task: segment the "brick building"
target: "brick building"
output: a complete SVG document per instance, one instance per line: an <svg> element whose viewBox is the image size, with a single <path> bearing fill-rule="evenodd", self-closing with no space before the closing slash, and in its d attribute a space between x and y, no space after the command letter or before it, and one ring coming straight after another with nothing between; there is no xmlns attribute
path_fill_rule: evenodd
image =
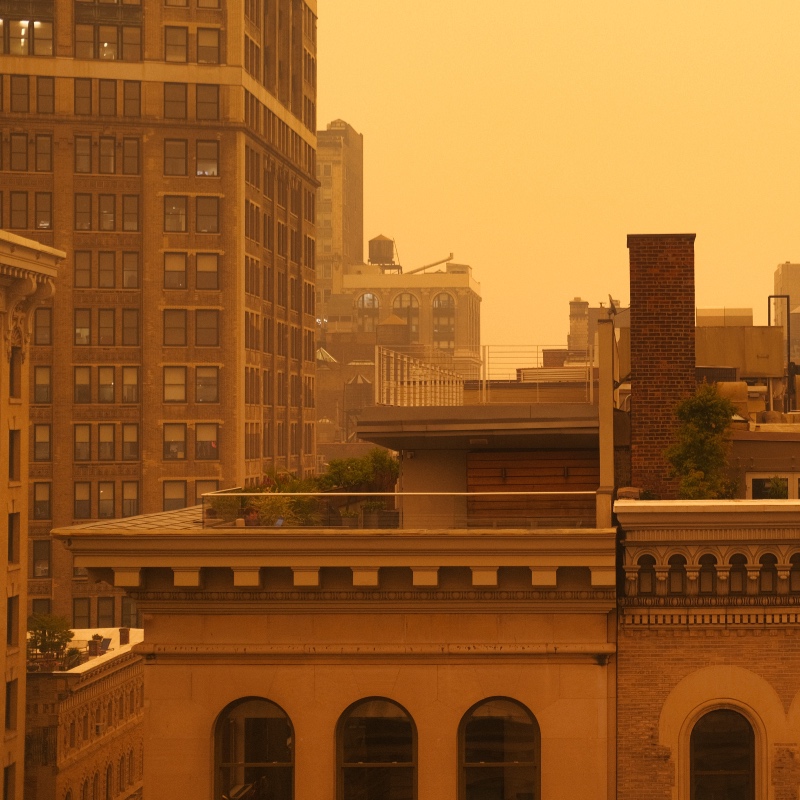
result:
<svg viewBox="0 0 800 800"><path fill-rule="evenodd" d="M31 609L68 616L76 626L134 624L136 610L105 586L91 588L60 546L48 547L50 528L77 520L119 517L192 505L203 491L255 481L274 468L303 473L314 468L314 350L316 2L291 0L264 3L247 0L94 0L56 3L0 2L2 109L2 220L13 230L70 253L70 269L58 278L58 300L37 311L34 322L31 379L31 532L38 550L30 581Z"/></svg>

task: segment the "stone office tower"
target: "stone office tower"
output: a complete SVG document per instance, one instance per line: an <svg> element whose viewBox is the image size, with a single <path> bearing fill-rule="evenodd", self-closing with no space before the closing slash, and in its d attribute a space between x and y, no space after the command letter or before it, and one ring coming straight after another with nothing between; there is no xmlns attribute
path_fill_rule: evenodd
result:
<svg viewBox="0 0 800 800"><path fill-rule="evenodd" d="M50 528L76 521L134 515L191 505L205 491L255 482L274 468L303 474L314 469L314 355L316 72L316 0L0 0L2 224L8 229L68 252L69 267L58 279L56 299L35 314L31 374L31 532L37 554L30 572L31 610L67 615L76 627L135 624L135 607L107 585L89 586L58 543L48 550Z"/></svg>

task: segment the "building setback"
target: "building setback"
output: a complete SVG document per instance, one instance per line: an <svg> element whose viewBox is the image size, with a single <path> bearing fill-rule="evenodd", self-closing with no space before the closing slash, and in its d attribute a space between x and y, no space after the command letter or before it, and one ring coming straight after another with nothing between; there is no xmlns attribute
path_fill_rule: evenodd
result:
<svg viewBox="0 0 800 800"><path fill-rule="evenodd" d="M135 624L135 608L104 585L91 587L60 546L46 547L51 527L79 520L120 517L192 505L205 490L256 482L272 468L304 473L314 468L314 350L316 1L185 0L91 0L73 3L0 3L2 98L2 218L9 228L70 253L70 267L58 281L58 299L35 314L30 389L32 405L31 530L38 556L30 577L31 610L67 615L75 626Z"/></svg>

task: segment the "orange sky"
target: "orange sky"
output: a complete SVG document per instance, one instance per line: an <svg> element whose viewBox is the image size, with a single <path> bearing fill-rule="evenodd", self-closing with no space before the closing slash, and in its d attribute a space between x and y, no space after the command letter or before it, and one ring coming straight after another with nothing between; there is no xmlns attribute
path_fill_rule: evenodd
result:
<svg viewBox="0 0 800 800"><path fill-rule="evenodd" d="M471 264L482 287L483 344L564 344L568 327L568 301L579 295L595 304L611 294L628 302L626 233L695 232L697 304L701 307L755 307L757 323L766 324L766 305L777 263L800 260L800 93L799 0L602 0L512 0L503 4L482 0L319 0L318 125L344 118L365 136L365 238L381 233L395 238L403 265L409 269L455 254L455 261Z"/></svg>

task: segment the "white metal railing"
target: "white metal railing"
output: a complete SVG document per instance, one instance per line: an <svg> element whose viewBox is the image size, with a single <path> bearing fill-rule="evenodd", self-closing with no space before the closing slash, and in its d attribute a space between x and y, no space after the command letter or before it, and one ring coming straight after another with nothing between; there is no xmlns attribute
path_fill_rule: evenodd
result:
<svg viewBox="0 0 800 800"><path fill-rule="evenodd" d="M379 346L376 349L375 370L376 401L379 405L402 406L459 406L464 404L464 379L454 370Z"/></svg>

